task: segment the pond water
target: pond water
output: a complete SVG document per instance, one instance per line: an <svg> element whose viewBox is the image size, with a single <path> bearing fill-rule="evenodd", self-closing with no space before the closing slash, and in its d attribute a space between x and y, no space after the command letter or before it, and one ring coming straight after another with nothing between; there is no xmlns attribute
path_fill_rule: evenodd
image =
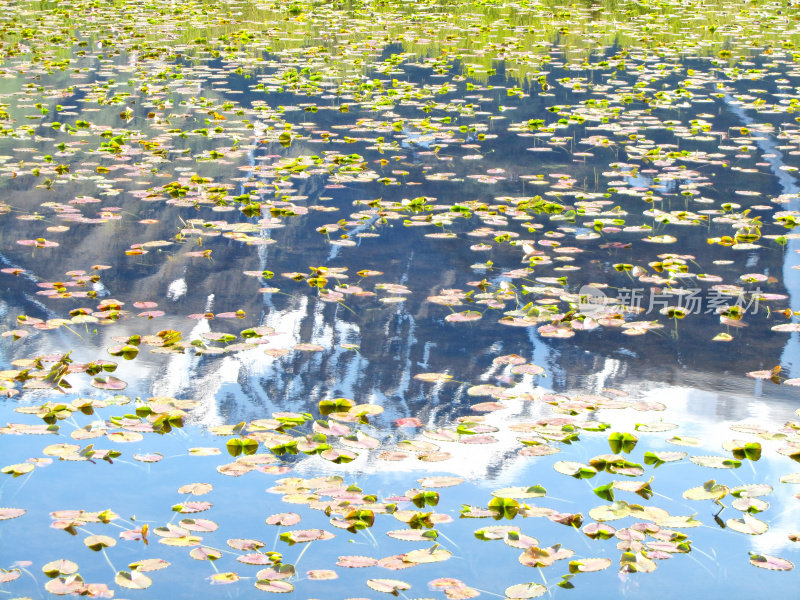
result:
<svg viewBox="0 0 800 600"><path fill-rule="evenodd" d="M11 599L77 594L121 598L237 598L276 592L309 598L611 597L672 598L682 594L737 598L769 592L788 598L796 588L799 523L800 233L800 10L790 2L337 2L73 2L7 2L0 23L0 282L0 424L0 593Z"/></svg>

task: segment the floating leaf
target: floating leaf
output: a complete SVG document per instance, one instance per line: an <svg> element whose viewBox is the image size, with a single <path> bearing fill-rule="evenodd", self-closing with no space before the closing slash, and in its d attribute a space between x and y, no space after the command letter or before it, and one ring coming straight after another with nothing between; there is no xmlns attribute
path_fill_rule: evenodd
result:
<svg viewBox="0 0 800 600"><path fill-rule="evenodd" d="M536 485L534 486L519 486L503 488L493 491L491 495L498 497L504 497L516 499L523 499L543 497L547 494L546 489L540 485Z"/></svg>
<svg viewBox="0 0 800 600"><path fill-rule="evenodd" d="M307 577L311 580L330 580L337 579L338 575L335 571L329 570L317 569L319 570L311 570L306 572Z"/></svg>
<svg viewBox="0 0 800 600"><path fill-rule="evenodd" d="M141 441L143 437L140 433L133 431L120 431L118 432L112 432L107 434L106 437L111 441L118 443L132 443Z"/></svg>
<svg viewBox="0 0 800 600"><path fill-rule="evenodd" d="M730 494L738 498L754 498L770 494L773 490L772 486L765 484L747 484L734 487L730 490Z"/></svg>
<svg viewBox="0 0 800 600"><path fill-rule="evenodd" d="M744 513L741 519L728 519L726 522L727 527L736 531L749 535L760 535L768 531L769 527L766 523L752 516L748 513Z"/></svg>
<svg viewBox="0 0 800 600"><path fill-rule="evenodd" d="M692 516L681 516L667 515L653 520L661 527L668 528L691 528L701 526L702 522L696 519Z"/></svg>
<svg viewBox="0 0 800 600"><path fill-rule="evenodd" d="M583 515L580 513L560 513L554 512L546 516L550 520L560 524L578 528L583 524ZM526 514L528 514L526 509Z"/></svg>
<svg viewBox="0 0 800 600"><path fill-rule="evenodd" d="M178 493L183 494L191 494L196 496L203 495L209 492L213 489L213 485L208 483L194 483L182 486L178 489Z"/></svg>
<svg viewBox="0 0 800 600"><path fill-rule="evenodd" d="M557 472L580 479L591 478L597 474L597 470L593 467L582 463L567 461L559 461L554 463L553 467Z"/></svg>
<svg viewBox="0 0 800 600"><path fill-rule="evenodd" d="M294 566L289 564L282 564L278 563L271 567L259 570L257 574L257 579L262 580L283 580L291 578L295 573ZM280 559L280 553L274 553L274 559Z"/></svg>
<svg viewBox="0 0 800 600"><path fill-rule="evenodd" d="M218 530L218 524L213 521L205 519L182 519L179 524L181 527L189 531L198 532L212 532Z"/></svg>
<svg viewBox="0 0 800 600"><path fill-rule="evenodd" d="M495 512L495 518L499 519L503 518L512 519L517 515L520 509L520 504L517 500L510 498L495 497L489 502L488 506L489 510Z"/></svg>
<svg viewBox="0 0 800 600"><path fill-rule="evenodd" d="M141 462L152 463L158 462L163 459L163 455L159 453L149 453L147 454L134 454L133 458Z"/></svg>
<svg viewBox="0 0 800 600"><path fill-rule="evenodd" d="M747 460L758 461L761 457L762 448L760 443L756 442L748 442L740 440L731 440L724 443L723 446L727 451L731 452L736 459L740 460L749 459Z"/></svg>
<svg viewBox="0 0 800 600"><path fill-rule="evenodd" d="M237 557L237 561L241 562L245 564L256 565L269 565L274 563L273 559L270 558L267 554L263 554L256 552L242 555Z"/></svg>
<svg viewBox="0 0 800 600"><path fill-rule="evenodd" d="M534 567L546 567L552 565L555 561L569 558L575 553L571 550L561 548L559 544L546 548L542 548L534 546L528 548L519 556L518 561L525 566Z"/></svg>
<svg viewBox="0 0 800 600"><path fill-rule="evenodd" d="M91 385L95 388L112 391L117 391L125 389L127 387L127 383L115 377L109 376L107 377L97 377L93 379Z"/></svg>
<svg viewBox="0 0 800 600"><path fill-rule="evenodd" d="M677 445L684 446L699 446L701 442L698 438L690 436L674 436L671 438L667 439L667 442Z"/></svg>
<svg viewBox="0 0 800 600"><path fill-rule="evenodd" d="M220 454L221 452L219 448L198 447L196 448L189 448L189 454L193 456L212 456Z"/></svg>
<svg viewBox="0 0 800 600"><path fill-rule="evenodd" d="M452 476L429 476L417 480L420 485L424 487L438 488L455 486L463 483L464 479L460 477Z"/></svg>
<svg viewBox="0 0 800 600"><path fill-rule="evenodd" d="M165 560L158 558L152 558L148 559L144 559L139 561L133 562L128 565L131 570L135 570L139 572L143 572L160 570L169 567L171 563Z"/></svg>
<svg viewBox="0 0 800 600"><path fill-rule="evenodd" d="M679 426L669 423L658 422L654 423L637 423L635 426L635 430L641 432L655 433L669 431L677 428Z"/></svg>
<svg viewBox="0 0 800 600"><path fill-rule="evenodd" d="M404 417L406 418L396 419L394 422L395 425L399 427L422 427L423 425L422 421L415 417Z"/></svg>
<svg viewBox="0 0 800 600"><path fill-rule="evenodd" d="M370 557L362 556L339 556L336 564L341 567L350 568L360 568L378 565L378 560Z"/></svg>
<svg viewBox="0 0 800 600"><path fill-rule="evenodd" d="M605 485L599 486L593 489L593 491L596 495L602 499L609 501L614 501L614 493L613 489L614 487L614 483L610 483Z"/></svg>
<svg viewBox="0 0 800 600"><path fill-rule="evenodd" d="M646 500L651 498L654 493L650 485L653 480L652 476L649 481L614 481L613 484L614 489L634 493Z"/></svg>
<svg viewBox="0 0 800 600"><path fill-rule="evenodd" d="M9 582L18 579L21 575L21 571L17 569L8 570L0 569L0 584Z"/></svg>
<svg viewBox="0 0 800 600"><path fill-rule="evenodd" d="M0 471L5 474L9 474L13 477L18 477L25 474L29 473L34 470L34 465L31 463L19 463L17 464L9 465L2 468Z"/></svg>
<svg viewBox="0 0 800 600"><path fill-rule="evenodd" d="M12 519L17 518L23 515L27 512L26 509L16 508L0 508L0 521Z"/></svg>
<svg viewBox="0 0 800 600"><path fill-rule="evenodd" d="M538 443L536 444L528 445L517 452L522 456L528 456L535 457L551 455L560 452L560 449L546 444ZM583 475L587 475L589 473L584 471Z"/></svg>
<svg viewBox="0 0 800 600"><path fill-rule="evenodd" d="M614 536L616 529L613 527L604 523L591 523L584 526L582 530L586 536L592 539L609 539Z"/></svg>
<svg viewBox="0 0 800 600"><path fill-rule="evenodd" d="M426 382L444 382L452 380L452 376L446 373L421 373L414 376L414 380L415 379Z"/></svg>
<svg viewBox="0 0 800 600"><path fill-rule="evenodd" d="M794 566L793 563L785 559L769 555L750 552L750 563L754 566L770 570L787 571L792 570Z"/></svg>
<svg viewBox="0 0 800 600"><path fill-rule="evenodd" d="M394 579L369 579L366 584L372 589L379 592L389 593L398 597L400 591L403 591L411 588L411 585L403 581Z"/></svg>
<svg viewBox="0 0 800 600"><path fill-rule="evenodd" d="M213 584L228 584L237 582L240 578L239 575L233 572L219 572L221 573L216 573L210 577L210 582Z"/></svg>
<svg viewBox="0 0 800 600"><path fill-rule="evenodd" d="M631 510L626 502L622 501L617 501L609 505L607 505L594 508L589 511L589 516L593 519L601 522L617 520L625 517L631 515Z"/></svg>
<svg viewBox="0 0 800 600"><path fill-rule="evenodd" d="M689 500L712 500L717 501L727 495L730 491L728 487L717 483L713 480L709 480L704 485L689 489L683 492L683 497Z"/></svg>
<svg viewBox="0 0 800 600"><path fill-rule="evenodd" d="M712 456L693 456L689 459L694 463L700 466L722 469L729 469L741 467L741 461L734 459L724 457Z"/></svg>
<svg viewBox="0 0 800 600"><path fill-rule="evenodd" d="M119 571L116 575L114 580L116 584L127 589L140 590L146 589L152 585L152 580L138 571L135 570L130 572L124 571Z"/></svg>
<svg viewBox="0 0 800 600"><path fill-rule="evenodd" d="M537 376L543 374L545 371L545 369L537 365L533 364L520 364L512 367L511 371L513 374L517 374Z"/></svg>
<svg viewBox="0 0 800 600"><path fill-rule="evenodd" d="M44 587L49 592L56 595L70 595L80 593L84 588L84 582L80 575L76 574L63 578L59 577L46 582Z"/></svg>
<svg viewBox="0 0 800 600"><path fill-rule="evenodd" d="M623 552L620 558L621 570L623 572L643 572L647 573L655 571L657 567L654 561L649 558L642 553L627 552Z"/></svg>
<svg viewBox="0 0 800 600"><path fill-rule="evenodd" d="M172 510L183 514L203 512L210 509L213 505L211 502L205 501L191 501L182 503L171 506Z"/></svg>
<svg viewBox="0 0 800 600"><path fill-rule="evenodd" d="M519 536L520 527L515 526L489 526L476 530L474 534L476 538L484 541L491 540L498 540L505 539L507 535L512 534Z"/></svg>
<svg viewBox="0 0 800 600"><path fill-rule="evenodd" d="M355 404L352 400L345 398L337 398L332 400L323 400L319 402L319 408L320 414L324 416L329 415L334 412L346 412L352 408Z"/></svg>
<svg viewBox="0 0 800 600"><path fill-rule="evenodd" d="M468 310L467 311L452 313L446 317L445 316L445 321L450 322L464 322L475 321L481 319L483 315L479 311Z"/></svg>
<svg viewBox="0 0 800 600"><path fill-rule="evenodd" d="M769 503L758 498L742 497L736 499L730 504L734 509L753 514L767 510L770 506Z"/></svg>
<svg viewBox="0 0 800 600"><path fill-rule="evenodd" d="M289 593L294 590L294 586L290 583L285 581L265 580L257 580L254 585L258 589L266 592L277 593Z"/></svg>
<svg viewBox="0 0 800 600"><path fill-rule="evenodd" d="M586 558L588 559L574 560L569 562L569 572L572 573L593 572L603 570L611 566L612 562L611 559L605 558Z"/></svg>
<svg viewBox="0 0 800 600"><path fill-rule="evenodd" d="M78 564L72 561L65 559L61 559L49 562L42 567L42 570L47 577L53 578L62 575L72 575L78 571Z"/></svg>
<svg viewBox="0 0 800 600"><path fill-rule="evenodd" d="M240 439L242 438L232 438L227 441L226 448L229 454L235 457L242 454L247 455L254 455L258 450L259 444L256 440L248 438Z"/></svg>
<svg viewBox="0 0 800 600"><path fill-rule="evenodd" d="M117 543L115 539L104 535L91 535L84 539L84 544L92 550L99 551L107 547L113 547Z"/></svg>
<svg viewBox="0 0 800 600"><path fill-rule="evenodd" d="M410 563L418 564L440 562L448 560L452 555L452 553L446 550L441 548L435 543L431 548L416 550L409 552L404 555L403 560Z"/></svg>
<svg viewBox="0 0 800 600"><path fill-rule="evenodd" d="M222 557L222 553L218 550L210 547L199 546L199 547L194 548L189 552L190 557L196 560L208 560L213 561L218 559Z"/></svg>
<svg viewBox="0 0 800 600"><path fill-rule="evenodd" d="M272 515L266 519L266 523L270 525L291 526L295 525L301 521L301 516L296 513L279 513Z"/></svg>
<svg viewBox="0 0 800 600"><path fill-rule="evenodd" d="M619 454L620 451L627 453L630 453L636 445L638 438L630 433L625 433L615 432L610 434L608 440L611 451L615 454Z"/></svg>
<svg viewBox="0 0 800 600"><path fill-rule="evenodd" d="M675 452L665 451L653 452L647 451L644 455L644 463L656 467L668 462L674 462L686 458L687 453L683 452Z"/></svg>
<svg viewBox="0 0 800 600"><path fill-rule="evenodd" d="M334 535L331 533L321 529L307 529L305 530L298 530L288 531L280 534L280 539L285 542L287 542L290 546L296 543L303 543L312 541L333 539Z"/></svg>
<svg viewBox="0 0 800 600"><path fill-rule="evenodd" d="M387 532L387 536L397 539L407 541L427 541L434 540L438 537L438 533L434 530L401 529Z"/></svg>
<svg viewBox="0 0 800 600"><path fill-rule="evenodd" d="M506 588L505 593L506 598L513 600L521 600L540 597L544 595L547 591L547 587L543 585L535 583L523 583L521 584L516 584Z"/></svg>

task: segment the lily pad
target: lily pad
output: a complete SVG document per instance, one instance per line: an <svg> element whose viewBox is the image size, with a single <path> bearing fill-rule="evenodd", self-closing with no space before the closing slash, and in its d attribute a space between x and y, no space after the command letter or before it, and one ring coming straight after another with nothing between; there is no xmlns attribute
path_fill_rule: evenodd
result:
<svg viewBox="0 0 800 600"><path fill-rule="evenodd" d="M522 600L540 597L547 593L547 587L537 583L522 583L520 584L516 584L506 588L505 593L506 598L513 600Z"/></svg>
<svg viewBox="0 0 800 600"><path fill-rule="evenodd" d="M749 535L760 535L767 532L769 528L768 524L752 516L748 513L744 513L742 518L731 518L726 521L726 525L732 530Z"/></svg>
<svg viewBox="0 0 800 600"><path fill-rule="evenodd" d="M394 579L386 579L379 578L375 579L369 579L366 584L372 589L379 592L389 593L393 595L398 596L400 592L411 588L411 585L403 581Z"/></svg>
<svg viewBox="0 0 800 600"><path fill-rule="evenodd" d="M115 583L120 586L128 589L137 590L141 590L149 588L152 584L152 579L136 570L130 572L126 571L119 571L115 577Z"/></svg>
<svg viewBox="0 0 800 600"><path fill-rule="evenodd" d="M794 566L792 562L788 560L770 555L762 554L751 552L750 555L750 563L754 566L768 570L787 571L792 570Z"/></svg>
<svg viewBox="0 0 800 600"><path fill-rule="evenodd" d="M700 466L721 469L733 469L741 466L741 461L731 458L715 456L693 456L689 459L694 463Z"/></svg>

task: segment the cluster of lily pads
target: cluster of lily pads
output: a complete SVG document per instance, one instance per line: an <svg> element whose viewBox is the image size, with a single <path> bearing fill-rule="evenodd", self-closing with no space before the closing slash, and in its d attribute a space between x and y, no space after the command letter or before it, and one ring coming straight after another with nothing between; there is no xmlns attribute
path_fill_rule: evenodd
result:
<svg viewBox="0 0 800 600"><path fill-rule="evenodd" d="M684 451L644 451L642 464L632 458L640 439L680 428L663 420L647 421L648 413L664 411L664 403L631 399L622 390L607 389L601 394L558 394L521 391L517 388L480 384L469 387L469 396L492 398L472 405L472 413L435 429L410 416L381 426L382 407L338 397L320 402L314 414L279 412L267 418L209 428L210 433L223 438L217 445L189 448L190 456L213 457L226 453L235 460L215 466L217 474L236 478L259 472L273 481L266 492L279 495L292 510L266 516L265 524L281 528L272 547L260 539L227 538L226 543L240 565L238 571L216 571L209 579L210 584L232 584L250 578L259 591L290 593L300 573L284 557L283 547L332 540L338 536L365 537L378 521L405 525L386 532L389 537L424 546L384 557L341 554L330 568L307 571L307 580L338 579L342 569L370 569L365 585L376 591L395 594L412 586L403 580L381 577L381 569L393 571L447 561L466 548L456 547L446 533L455 526L452 511L435 512L452 487L465 483L463 477L430 475L418 479L418 488L384 496L348 483L342 475L288 476L303 455L344 465L364 454L367 461L434 461L445 466L462 445L505 443L510 434L516 454L537 461L582 443L584 438L606 438L610 451L583 462L568 460L551 461L553 470L575 480L612 479L593 488L593 494L605 502L581 514L553 509L547 490L539 484L509 486L493 490L483 505L462 504L457 519L489 519L513 523L480 526L473 534L481 542L502 543L516 550L520 565L560 571L559 587L574 588L581 574L608 569L616 562L607 556L606 539L617 546L620 573L649 573L662 561L693 552L688 530L705 524L700 516L670 513L670 498L659 493L657 470L661 465L687 460L703 468L739 469L744 461L758 462L767 449L800 461L799 421L791 421L775 431L758 425L736 424L730 428L741 437L724 442L721 455L690 455ZM116 396L19 406L14 412L35 419L35 423L10 423L0 429L0 435L64 436L68 429L69 441L48 444L27 461L2 467L2 473L16 479L57 462L114 463L126 458L125 446L142 441L144 435L174 435L200 402L166 397L138 399ZM51 513L50 527L80 538L89 549L105 554L119 544L167 545L160 553L175 560L174 552L184 548L195 561L219 561L227 551L203 540L219 528L217 521L193 515L213 509L214 502L195 499L215 491L210 482L180 484L177 492L185 498L170 507L183 519L158 526L128 522L110 507L102 511L58 510ZM761 483L728 486L712 479L683 491L683 499L715 506L710 515L721 527L756 537L770 528L758 515L768 510L772 485ZM54 595L114 596L109 584L85 582L75 561L64 558L40 565L48 580L44 588ZM574 529L593 541L588 556L558 544L546 545L532 535L538 528L527 519L544 519ZM153 582L150 573L171 566L167 558L151 557L136 561L116 573L114 585L133 590L147 589ZM448 565L442 565L429 585L452 599L479 596L481 583L466 584L457 569L447 577ZM494 364L521 378L543 375L543 370L514 354L497 357ZM547 578L507 586L504 596L511 599L540 597L548 591ZM612 431L612 425L596 418L612 411L635 411L643 416L631 432ZM750 565L783 572L794 567L789 559L751 551ZM504 417L515 402L539 406L542 417L529 421ZM295 527L314 511L324 513L333 529ZM430 385L456 385L449 374L420 372L415 378ZM0 508L0 520L31 519L25 508ZM0 571L0 582L12 584L30 564ZM674 435L665 442L690 449L701 441L688 435ZM135 452L131 458L157 468L163 454ZM798 484L800 473L783 475L780 485ZM107 535L110 522L122 527L117 537ZM725 520L719 515L728 508L739 512ZM38 357L34 362L52 363L56 357ZM112 415L121 406L130 413ZM94 447L105 441L111 448Z"/></svg>
<svg viewBox="0 0 800 600"><path fill-rule="evenodd" d="M116 369L188 354L213 362L257 351L262 361L331 349L312 341L277 342L280 329L264 323L263 306L280 307L301 298L320 308L321 319L358 323L365 336L383 337L383 322L401 313L431 320L440 332L485 330L581 343L620 332L627 347L642 349L649 339L684 339L709 347L756 338L773 350L800 331L799 313L789 279L797 264L800 212L800 35L797 2L607 1L584 5L528 0L457 2L334 1L117 2L71 0L55 3L11 2L0 18L0 205L2 285L17 292L3 304L1 392L25 421L0 427L0 436L41 435L60 439L1 471L18 490L35 472L73 462L126 468L125 444L141 445L129 457L156 470L165 455L143 446L189 427L200 400L112 395L138 385ZM340 555L336 563L306 572L307 580L332 580L346 569L366 569L365 587L398 596L412 586L383 572L445 562L428 588L451 599L475 597L486 584L446 562L463 552L446 537L464 517L514 522L477 528L475 539L511 547L522 566L561 571L557 585L544 578L491 591L521 600L579 584L581 574L617 566L622 574L653 572L661 561L694 551L685 530L708 523L662 502L654 470L668 462L734 470L769 453L800 460L797 420L776 428L740 424L717 456L651 448L632 456L642 439L678 428L658 419L621 431L607 411L660 412L667 404L633 399L621 391L547 393L532 384L546 369L514 353L494 357L503 380L471 384L453 379L455 371L414 373L417 384L441 391L457 385L469 402L469 413L428 423L413 414L387 420L375 399L326 398L297 411L202 428L224 441L187 450L190 456L231 456L214 473L232 477L272 476L269 491L300 511L265 515L267 525L281 528L276 544L234 537L225 542L243 568L211 574L212 584L233 584L248 577L263 592L290 593L303 576L279 546L365 538L389 521L388 537L425 546L388 556ZM437 513L463 477L430 474L395 496L363 490L336 469L432 464L444 470L472 448L485 446L550 466L570 481L598 478L592 493L608 504L566 513L536 481L497 489L481 504ZM109 562L115 545L159 543L212 565L230 552L206 540L220 525L192 516L157 526L129 522L113 511L53 511L51 527L79 537ZM712 521L742 535L763 535L771 483L735 484L698 476L682 498L712 506ZM50 579L43 588L55 595L113 596L112 583L83 580L78 562L66 558L35 565ZM148 557L115 570L113 586L145 590L169 561ZM536 517L577 530L594 544L586 554L534 538ZM747 376L792 387L800 383L772 353L752 357ZM171 511L184 516L212 509L212 502L192 498L214 491L213 483L186 483ZM780 572L794 567L787 558L751 551L750 565ZM567 451L606 437L611 453L585 457ZM31 564L0 569L0 585L13 589ZM183 300L166 283L182 276L203 291ZM402 271L418 248L435 249L436 260ZM293 527L322 512L335 530ZM0 521L31 518L24 508L0 508ZM680 433L664 440L675 446L700 446L700 440ZM718 299L710 311L691 310L698 294ZM118 539L107 534L111 523L124 526ZM798 474L785 474L780 485L798 484ZM643 305L631 303L631 290L645 294ZM342 349L360 352L352 339Z"/></svg>

